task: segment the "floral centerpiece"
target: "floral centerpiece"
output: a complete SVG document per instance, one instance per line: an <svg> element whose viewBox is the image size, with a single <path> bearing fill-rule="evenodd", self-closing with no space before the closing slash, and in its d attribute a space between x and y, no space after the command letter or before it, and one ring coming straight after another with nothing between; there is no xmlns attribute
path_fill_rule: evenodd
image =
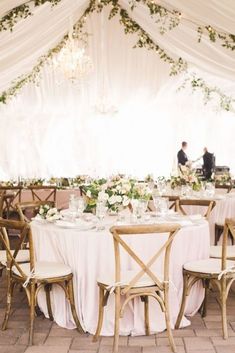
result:
<svg viewBox="0 0 235 353"><path fill-rule="evenodd" d="M52 208L47 204L40 206L38 216L42 219L44 219L52 222L53 221L61 219L61 216L57 208Z"/></svg>
<svg viewBox="0 0 235 353"><path fill-rule="evenodd" d="M105 203L109 210L114 213L128 206L130 202L129 195L131 188L131 184L129 180L121 177L122 176L116 176L111 178L108 182L103 185L102 186L102 190L99 192L98 196L98 200Z"/></svg>
<svg viewBox="0 0 235 353"><path fill-rule="evenodd" d="M214 176L214 180L216 184L221 185L231 185L232 181L232 179L230 173L223 173L225 174L216 175Z"/></svg>
<svg viewBox="0 0 235 353"><path fill-rule="evenodd" d="M45 180L46 179L40 178L36 179L36 178L34 179L30 179L28 185L33 186L42 186L44 184Z"/></svg>
<svg viewBox="0 0 235 353"><path fill-rule="evenodd" d="M185 166L181 166L181 170L180 174L182 185L188 185L195 191L200 191L202 186L202 182L201 181L193 170Z"/></svg>
<svg viewBox="0 0 235 353"><path fill-rule="evenodd" d="M195 191L200 191L202 186L202 182L201 181L196 174L195 171L185 166L181 166L180 172L179 176L171 176L170 180L169 180L171 188L174 189L178 187L185 186L189 186Z"/></svg>

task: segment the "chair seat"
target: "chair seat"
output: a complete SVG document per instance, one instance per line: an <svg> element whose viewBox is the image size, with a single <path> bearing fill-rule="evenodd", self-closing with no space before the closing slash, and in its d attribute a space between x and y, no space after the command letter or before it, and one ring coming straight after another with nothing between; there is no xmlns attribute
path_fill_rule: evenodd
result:
<svg viewBox="0 0 235 353"><path fill-rule="evenodd" d="M223 228L224 227L224 223L220 222L222 223L216 222L215 225L216 227Z"/></svg>
<svg viewBox="0 0 235 353"><path fill-rule="evenodd" d="M185 264L184 264L183 268L188 271L193 272L208 274L213 274L217 275L220 274L221 270L221 259L211 258L210 259L200 260L189 262ZM226 267L229 268L235 266L235 261L228 260L226 263Z"/></svg>
<svg viewBox="0 0 235 353"><path fill-rule="evenodd" d="M47 279L52 278L63 277L71 274L72 272L70 267L62 263L46 262L37 262L35 263L34 274L34 278L39 279ZM23 272L28 276L30 275L30 264L28 263L24 263L26 264L21 264L20 266ZM16 275L21 276L17 268L13 267L12 270Z"/></svg>
<svg viewBox="0 0 235 353"><path fill-rule="evenodd" d="M25 249L23 250L19 250L19 251L16 258L17 262L28 262L29 260L29 250L25 250ZM0 264L1 262L4 266L5 265L7 260L6 257L6 250L0 250ZM14 252L14 250L11 250L12 255Z"/></svg>
<svg viewBox="0 0 235 353"><path fill-rule="evenodd" d="M145 287L152 286L156 285L154 281L146 274L145 273L133 286L133 288ZM114 274L106 274L97 279L97 282L104 285L108 287L112 287L115 286L115 278ZM121 277L120 286L123 287L127 286L137 273L137 271L129 271L121 272ZM160 277L157 275L155 276L161 281Z"/></svg>
<svg viewBox="0 0 235 353"><path fill-rule="evenodd" d="M221 258L222 256L222 246L211 246L210 249L210 257L213 258ZM232 246L227 246L227 257L230 258L235 258L235 246L230 245Z"/></svg>

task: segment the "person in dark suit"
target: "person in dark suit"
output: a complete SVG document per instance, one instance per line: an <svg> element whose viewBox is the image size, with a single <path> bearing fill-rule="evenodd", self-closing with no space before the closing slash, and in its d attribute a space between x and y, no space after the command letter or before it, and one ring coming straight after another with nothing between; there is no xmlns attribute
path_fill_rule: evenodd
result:
<svg viewBox="0 0 235 353"><path fill-rule="evenodd" d="M207 180L211 179L212 174L214 170L215 164L215 158L213 153L208 152L208 149L205 147L203 151L204 152L203 157L203 174L205 179Z"/></svg>
<svg viewBox="0 0 235 353"><path fill-rule="evenodd" d="M178 151L177 156L178 161L178 165L182 165L183 166L187 164L188 160L188 158L185 152L187 148L187 142L183 141L182 144L182 146L180 150Z"/></svg>

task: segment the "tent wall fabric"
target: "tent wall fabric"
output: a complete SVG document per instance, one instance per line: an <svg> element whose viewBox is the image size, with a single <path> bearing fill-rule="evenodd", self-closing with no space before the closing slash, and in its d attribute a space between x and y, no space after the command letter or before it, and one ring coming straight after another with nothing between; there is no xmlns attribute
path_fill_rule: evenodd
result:
<svg viewBox="0 0 235 353"><path fill-rule="evenodd" d="M218 164L229 164L235 173L233 158L235 147L233 133L235 126L234 115L225 112L215 113L209 104L204 107L200 93L192 95L189 89L176 92L184 76L169 77L169 66L160 59L156 53L142 49L133 49L136 39L135 35L125 35L117 17L108 21L108 8L104 10L103 25L100 13L94 13L87 19L85 29L90 34L87 49L95 67L89 78L78 86L73 86L67 81L59 82L57 72L50 66L44 66L38 86L31 84L24 87L21 92L6 105L0 105L0 178L52 176L72 176L78 174L105 175L121 172L142 176L152 172L156 175L169 175L174 164L175 156L182 140L189 140L189 155L194 159L200 155L205 144L216 155ZM48 3L34 9L34 15L18 22L12 31L0 32L0 91L7 89L13 80L31 69L39 56L46 54L49 49L57 44L68 31L69 19L72 14L74 23L81 17L89 2L82 0L63 0L52 9ZM194 71L229 94L235 94L235 67L234 52L224 48L218 43L212 43L205 36L201 43L197 43L197 34L191 21L182 21L179 27L160 35L156 24L142 3L137 3L136 9L131 13L127 0L121 0L120 4L154 39L174 57L183 56L189 63L189 69ZM187 16L200 25L206 24L216 25L218 29L232 31L235 16L235 3L229 0L222 3L218 1L183 1L170 0L160 2L164 5L180 8L183 16ZM109 105L114 106L116 111L101 115L96 108L104 92ZM1 16L11 7L23 2L2 0L0 10Z"/></svg>

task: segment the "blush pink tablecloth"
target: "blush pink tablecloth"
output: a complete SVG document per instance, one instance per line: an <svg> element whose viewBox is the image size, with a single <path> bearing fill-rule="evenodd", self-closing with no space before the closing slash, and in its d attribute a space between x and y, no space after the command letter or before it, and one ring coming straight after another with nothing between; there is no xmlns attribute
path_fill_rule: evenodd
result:
<svg viewBox="0 0 235 353"><path fill-rule="evenodd" d="M56 191L56 207L59 209L64 209L68 208L69 204L69 198L71 194L75 194L76 196L80 196L80 190L78 189L61 189ZM21 202L22 202L32 201L32 194L30 190L24 189L26 190L22 190L21 198ZM48 190L41 190L36 193L40 196L42 200L45 199L49 192Z"/></svg>
<svg viewBox="0 0 235 353"><path fill-rule="evenodd" d="M96 282L97 278L103 273L114 270L114 261L113 240L108 230L114 217L109 217L109 223L104 231L91 230L87 231L79 231L75 229L64 229L52 224L40 224L35 221L31 222L37 261L61 262L69 265L74 273L74 290L77 311L84 330L94 334L96 328L98 312L98 290ZM207 220L198 225L184 227L180 230L173 241L170 264L170 301L171 323L173 329L179 310L183 287L182 268L183 264L192 260L209 258L209 228ZM128 306L121 324L120 334L125 335L144 335L144 312L143 305L138 298ZM55 287L52 291L52 302L54 318L58 325L71 329L75 327L68 303L61 288ZM161 245L165 235L150 235L147 242L142 236L134 237L131 244L143 260L149 259L157 247ZM159 332L166 329L164 317L157 302L150 298L150 322L151 332ZM203 288L199 282L193 288L187 303L186 315L193 315L199 308L203 299ZM112 295L105 312L102 335L113 335L114 315L114 299ZM139 268L127 256L123 256L123 270ZM38 302L42 311L48 317L45 297L43 290L39 295ZM184 317L182 321L182 326L186 326L191 323ZM163 264L159 261L154 268L159 271Z"/></svg>

